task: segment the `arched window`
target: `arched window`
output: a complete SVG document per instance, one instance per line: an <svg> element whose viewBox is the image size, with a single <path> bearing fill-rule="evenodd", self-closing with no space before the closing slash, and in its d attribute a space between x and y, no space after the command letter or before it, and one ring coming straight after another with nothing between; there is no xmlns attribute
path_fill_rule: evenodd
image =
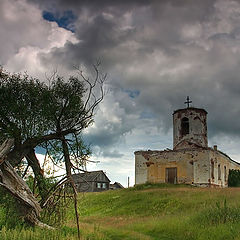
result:
<svg viewBox="0 0 240 240"><path fill-rule="evenodd" d="M185 117L181 120L181 126L182 134L183 136L189 134L189 119Z"/></svg>

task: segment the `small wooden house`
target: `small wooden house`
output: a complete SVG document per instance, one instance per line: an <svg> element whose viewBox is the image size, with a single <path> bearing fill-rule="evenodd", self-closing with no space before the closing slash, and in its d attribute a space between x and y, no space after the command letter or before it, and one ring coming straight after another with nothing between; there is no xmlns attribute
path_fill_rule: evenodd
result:
<svg viewBox="0 0 240 240"><path fill-rule="evenodd" d="M110 180L102 170L98 171L86 172L85 173L73 174L72 176L76 185L78 193L79 192L98 192L102 191L109 190L110 186Z"/></svg>
<svg viewBox="0 0 240 240"><path fill-rule="evenodd" d="M125 188L118 182L113 183L115 184L110 184L110 189L113 190Z"/></svg>

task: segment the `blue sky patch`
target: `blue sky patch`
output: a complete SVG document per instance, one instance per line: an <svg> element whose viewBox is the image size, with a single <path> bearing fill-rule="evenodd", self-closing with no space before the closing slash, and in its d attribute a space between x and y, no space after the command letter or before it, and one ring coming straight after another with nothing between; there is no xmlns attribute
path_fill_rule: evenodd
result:
<svg viewBox="0 0 240 240"><path fill-rule="evenodd" d="M74 22L75 22L77 18L78 17L74 15L72 11L64 11L63 14L50 12L48 11L43 11L42 16L45 20L57 23L59 27L61 27L71 31L74 32Z"/></svg>
<svg viewBox="0 0 240 240"><path fill-rule="evenodd" d="M46 154L46 150L43 148L39 146L38 145L35 149L35 151L38 155L39 154L45 155Z"/></svg>

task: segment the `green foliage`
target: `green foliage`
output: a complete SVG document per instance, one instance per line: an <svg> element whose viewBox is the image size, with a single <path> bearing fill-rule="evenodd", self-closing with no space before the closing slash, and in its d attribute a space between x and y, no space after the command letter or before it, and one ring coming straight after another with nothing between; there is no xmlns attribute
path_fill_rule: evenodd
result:
<svg viewBox="0 0 240 240"><path fill-rule="evenodd" d="M240 185L240 170L229 169L231 170L229 170L228 181L228 186L231 187L239 187Z"/></svg>
<svg viewBox="0 0 240 240"><path fill-rule="evenodd" d="M38 189L36 185L36 181L35 183L34 178L31 174L26 180L26 182L33 193L34 192L35 194L39 194ZM52 177L45 177L47 178L43 178L44 183L47 188L48 189L49 189L55 185L57 181L56 178Z"/></svg>
<svg viewBox="0 0 240 240"><path fill-rule="evenodd" d="M47 191L47 185L41 171L38 159L35 155L34 149L38 146L44 147L57 165L61 161L69 162L67 166L78 169L83 167L91 152L88 146L84 144L81 138L81 131L89 125L93 120L93 116L95 108L102 100L104 95L103 86L103 80L100 76L97 67L95 67L96 75L92 83L89 78L84 78L81 71L78 77L70 77L66 80L54 73L48 83L40 81L25 74L11 74L6 72L0 68L0 99L1 103L0 114L0 143L7 138L14 138L14 146L8 155L8 159L14 167L19 166L25 157L29 165L33 170L38 186L40 196L45 199ZM64 154L63 155L62 140L66 145ZM68 172L72 171L68 169Z"/></svg>
<svg viewBox="0 0 240 240"><path fill-rule="evenodd" d="M87 115L84 108L83 95L86 90L83 81L75 77L70 77L67 81L56 75L48 87L47 83L41 82L37 79L29 77L28 75L14 74L7 73L0 69L0 97L1 101L0 118L0 138L12 137L19 140L21 142L29 138L45 135L52 131L63 130L75 128L79 124L81 124L81 129L85 128L91 121L91 117L85 120L82 119Z"/></svg>
<svg viewBox="0 0 240 240"><path fill-rule="evenodd" d="M69 153L71 157L72 162L75 167L80 168L85 164L92 152L91 151L90 146L86 145L83 141L80 135L78 135L72 134L74 135L69 135L69 141L67 142L69 150ZM52 160L55 164L59 163L64 162L64 157L62 145L61 141L57 140L53 141L48 141L47 145L44 146L47 150L48 155L50 156Z"/></svg>
<svg viewBox="0 0 240 240"><path fill-rule="evenodd" d="M50 115L56 119L58 126L56 127L62 130L73 128L78 124L80 119L85 113L84 105L83 100L83 95L85 91L84 86L82 81L75 77L70 77L67 82L61 77L56 77L56 79L52 82L50 86L51 100L51 111L52 111ZM83 124L83 128L86 127L84 121L80 123Z"/></svg>
<svg viewBox="0 0 240 240"><path fill-rule="evenodd" d="M22 140L26 140L27 138L46 133L49 128L49 124L48 114L46 114L45 109L50 100L47 86L36 79L28 77L28 75L12 74L7 73L0 69L0 97L1 101L0 118L0 137L3 138L11 137L16 139L21 142Z"/></svg>

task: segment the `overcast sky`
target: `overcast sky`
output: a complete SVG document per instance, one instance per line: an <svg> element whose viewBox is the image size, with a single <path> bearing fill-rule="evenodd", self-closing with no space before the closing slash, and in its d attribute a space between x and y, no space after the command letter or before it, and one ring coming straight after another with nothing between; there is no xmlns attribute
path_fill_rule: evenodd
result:
<svg viewBox="0 0 240 240"><path fill-rule="evenodd" d="M109 92L99 109L95 117L95 123L85 132L84 137L87 142L91 143L93 152L92 159L101 163L88 165L89 170L104 170L112 181L118 181L126 186L129 175L131 186L134 182L134 151L150 149L161 150L165 148L172 148L172 112L179 108L183 108L185 99L189 94L194 106L208 110L208 128L209 146L215 144L235 160L240 162L240 1L222 0L204 0L200 1L188 0L163 0L159 1L135 0L80 0L76 1L72 0L0 0L0 65L10 72L22 72L26 71L33 76L44 79L45 74L57 69L64 75L72 74L75 65L88 67L98 59L101 59L103 71L108 73L108 80L107 85Z"/></svg>

